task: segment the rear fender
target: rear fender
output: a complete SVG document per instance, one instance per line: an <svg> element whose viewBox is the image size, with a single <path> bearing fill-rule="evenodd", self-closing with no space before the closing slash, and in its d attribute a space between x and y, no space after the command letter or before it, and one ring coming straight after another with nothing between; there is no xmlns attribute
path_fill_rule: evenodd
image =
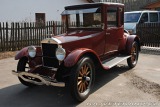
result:
<svg viewBox="0 0 160 107"><path fill-rule="evenodd" d="M136 35L129 35L127 38L126 48L127 54L130 54L133 42L136 41L138 44L139 52L141 50L140 47L140 40L138 36Z"/></svg>
<svg viewBox="0 0 160 107"><path fill-rule="evenodd" d="M75 65L82 57L87 55L87 56L91 57L95 64L96 63L97 63L101 65L102 66L101 62L99 58L95 52L93 50L85 48L79 48L81 49L77 49L73 51L68 55L64 61L64 66L67 67L71 67Z"/></svg>

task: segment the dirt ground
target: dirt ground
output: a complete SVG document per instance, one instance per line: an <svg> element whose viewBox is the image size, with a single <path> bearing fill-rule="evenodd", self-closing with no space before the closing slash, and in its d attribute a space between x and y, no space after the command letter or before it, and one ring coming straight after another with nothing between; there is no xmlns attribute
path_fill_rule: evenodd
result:
<svg viewBox="0 0 160 107"><path fill-rule="evenodd" d="M11 74L11 70L15 70L17 65L17 61L15 61L13 57L5 59L0 60L0 107L60 107L64 106L69 107L75 106L84 107L160 107L160 64L160 55L154 55L140 54L139 61L136 67L130 70L127 65L125 61L119 64L113 68L107 71L99 71L96 75L96 79L94 87L91 94L88 99L81 103L75 102L70 95L70 94L66 88L53 87L49 86L38 86L34 88L29 88L21 84L15 76Z"/></svg>
<svg viewBox="0 0 160 107"><path fill-rule="evenodd" d="M7 58L14 57L16 53L16 51L12 51L14 52L10 51L8 52L0 52L0 60L3 59Z"/></svg>

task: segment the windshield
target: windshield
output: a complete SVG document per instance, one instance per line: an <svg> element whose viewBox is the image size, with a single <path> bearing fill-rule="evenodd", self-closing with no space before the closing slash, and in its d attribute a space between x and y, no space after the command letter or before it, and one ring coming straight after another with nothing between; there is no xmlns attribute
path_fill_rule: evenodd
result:
<svg viewBox="0 0 160 107"><path fill-rule="evenodd" d="M101 28L101 17L100 8L92 8L88 9L74 10L65 10L62 14L62 15L66 15L68 20L68 27L71 28Z"/></svg>
<svg viewBox="0 0 160 107"><path fill-rule="evenodd" d="M133 23L138 22L138 21L140 17L141 13L125 13L124 16L124 23Z"/></svg>

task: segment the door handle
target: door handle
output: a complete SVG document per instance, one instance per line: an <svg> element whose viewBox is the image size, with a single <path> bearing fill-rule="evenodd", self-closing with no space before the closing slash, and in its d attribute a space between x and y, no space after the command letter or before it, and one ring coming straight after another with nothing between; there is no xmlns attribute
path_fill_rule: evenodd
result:
<svg viewBox="0 0 160 107"><path fill-rule="evenodd" d="M106 35L110 35L110 33L106 33Z"/></svg>

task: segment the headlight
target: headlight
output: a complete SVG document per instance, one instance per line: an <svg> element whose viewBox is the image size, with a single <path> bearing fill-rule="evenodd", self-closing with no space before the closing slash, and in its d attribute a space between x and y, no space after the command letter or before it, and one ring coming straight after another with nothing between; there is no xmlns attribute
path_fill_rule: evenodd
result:
<svg viewBox="0 0 160 107"><path fill-rule="evenodd" d="M36 47L32 46L29 46L28 49L29 56L32 58L36 56Z"/></svg>
<svg viewBox="0 0 160 107"><path fill-rule="evenodd" d="M56 49L56 57L59 61L63 61L65 57L66 54L65 49L59 47L59 48Z"/></svg>

